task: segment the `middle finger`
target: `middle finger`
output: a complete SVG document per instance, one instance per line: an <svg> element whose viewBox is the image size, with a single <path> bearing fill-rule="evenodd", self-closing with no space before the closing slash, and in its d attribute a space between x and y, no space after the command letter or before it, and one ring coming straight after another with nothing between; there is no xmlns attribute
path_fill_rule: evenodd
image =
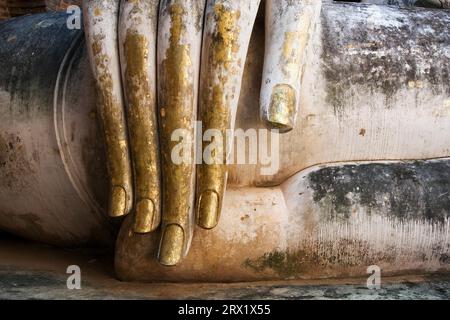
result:
<svg viewBox="0 0 450 320"><path fill-rule="evenodd" d="M204 4L205 0L162 0L160 6L158 40L158 96L163 177L163 211L162 236L159 254L159 261L164 265L176 265L187 252L192 238L194 225L193 208L195 189L195 124L197 112L197 98Z"/></svg>

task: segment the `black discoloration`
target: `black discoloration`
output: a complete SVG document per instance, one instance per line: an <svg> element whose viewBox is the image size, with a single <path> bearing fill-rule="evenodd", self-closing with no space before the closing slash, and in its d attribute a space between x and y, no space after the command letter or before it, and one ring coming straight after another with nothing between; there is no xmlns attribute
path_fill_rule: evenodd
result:
<svg viewBox="0 0 450 320"><path fill-rule="evenodd" d="M313 190L313 200L318 204L327 208L326 212L332 212L330 219L339 218L347 219L351 214L354 205L365 207L369 212L386 213L393 217L409 219L423 219L443 221L450 216L450 160L443 160L439 161L422 161L384 164L380 163L353 165L347 165L323 168L309 174L308 178L310 186Z"/></svg>
<svg viewBox="0 0 450 320"><path fill-rule="evenodd" d="M336 275L340 277L349 277L355 274L363 274L368 266L372 265L395 266L400 273L404 273L411 272L413 264L422 262L424 265L434 263L435 258L439 259L437 265L443 270L447 270L449 263L449 258L447 253L441 253L443 248L435 248L429 253L420 252L420 251L401 252L394 246L387 247L382 250L376 250L371 243L357 239L341 238L337 238L333 241L313 242L306 242L301 244L301 249L286 252L280 251L275 251L267 253L256 259L246 259L243 264L244 267L258 273L273 272L279 277L283 279L292 279L310 276L316 277ZM408 259L404 259L406 254Z"/></svg>
<svg viewBox="0 0 450 320"><path fill-rule="evenodd" d="M362 90L369 93L380 92L385 95L385 105L390 108L393 103L392 98L400 89L407 89L410 83L419 81L425 87L431 88L434 94L443 94L450 95L450 46L450 15L444 10L429 10L414 8L383 7L360 4L341 4L339 5L326 5L322 11L322 18L323 71L328 83L327 101L334 107L336 114L343 113L354 95ZM375 13L376 17L369 20ZM341 14L346 11L346 15Z"/></svg>
<svg viewBox="0 0 450 320"><path fill-rule="evenodd" d="M67 13L49 13L16 18L0 23L0 90L9 92L11 99L9 105L9 112L16 117L23 116L33 117L39 110L33 110L33 106L52 106L53 92L60 65L68 49L72 43L80 34L81 30L69 30L66 25ZM16 31L20 29L20 37L14 37ZM0 113L7 111L0 109ZM36 103L40 100L44 103Z"/></svg>
<svg viewBox="0 0 450 320"><path fill-rule="evenodd" d="M354 267L367 266L381 262L386 263L393 263L396 258L394 252L387 249L382 251L377 251L373 250L368 242L355 239L345 239L341 238L334 241L326 241L319 244L314 242L308 243L303 243L300 249L290 252L275 251L268 253L254 260L248 259L244 262L244 266L256 272L263 272L267 270L272 270L282 278L297 278L303 275L320 272L324 273L324 270L340 270L341 274L346 272L344 270ZM323 252L329 252L330 254L324 256Z"/></svg>
<svg viewBox="0 0 450 320"><path fill-rule="evenodd" d="M427 0L361 0L360 3L375 4L389 5L398 6L403 6L410 7L414 6L427 7L437 7L427 2Z"/></svg>

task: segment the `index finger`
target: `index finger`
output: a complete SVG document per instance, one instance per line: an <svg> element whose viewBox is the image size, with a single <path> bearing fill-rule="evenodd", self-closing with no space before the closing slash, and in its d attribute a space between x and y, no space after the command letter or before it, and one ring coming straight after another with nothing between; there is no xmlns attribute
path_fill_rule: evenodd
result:
<svg viewBox="0 0 450 320"><path fill-rule="evenodd" d="M117 41L117 30L119 6L119 0L91 0L83 2L84 21L88 52L90 57L91 66L96 83L98 100L97 108L104 135L106 148L108 173L110 181L110 196L108 212L111 217L118 217L127 215L132 207L132 175L125 116L122 92L118 46Z"/></svg>

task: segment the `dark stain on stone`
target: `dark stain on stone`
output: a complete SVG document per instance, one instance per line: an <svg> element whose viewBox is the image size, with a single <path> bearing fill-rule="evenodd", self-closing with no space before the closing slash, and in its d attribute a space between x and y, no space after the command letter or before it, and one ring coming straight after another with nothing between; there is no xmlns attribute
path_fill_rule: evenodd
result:
<svg viewBox="0 0 450 320"><path fill-rule="evenodd" d="M338 5L324 5L322 12L322 41L323 49L322 56L323 62L322 69L328 84L327 100L334 108L335 114L342 114L356 92L362 90L372 93L381 92L385 97L385 104L387 108L393 107L393 97L399 90L408 88L409 81L420 81L429 85L435 94L441 93L450 95L450 57L445 53L449 51L450 35L450 17L445 10L427 10L416 8L383 7L384 14L400 16L395 23L389 24L382 20L372 23L366 23L375 7L370 5L350 3L346 4L342 3ZM342 11L356 17L352 23L348 23L348 18L343 18Z"/></svg>
<svg viewBox="0 0 450 320"><path fill-rule="evenodd" d="M269 252L255 259L246 259L243 264L244 267L258 273L264 273L270 271L285 279L296 278L314 275L319 276L335 274L341 277L349 276L358 269L357 273L365 273L367 266L374 265L395 265L396 270L410 270L412 265L417 262L426 264L438 260L441 268L445 271L450 261L447 253L442 253L444 248L432 248L429 253L424 253L419 250L406 253L398 250L394 244L381 249L377 249L367 241L355 239L343 238L337 238L332 241L312 241L302 242L295 251L277 251ZM443 251L448 252L448 248ZM407 257L405 262L405 253Z"/></svg>
<svg viewBox="0 0 450 320"><path fill-rule="evenodd" d="M66 52L73 42L80 34L81 30L69 30L66 24L68 13L45 13L20 17L0 23L0 89L9 92L11 99L9 105L9 112L16 117L22 116L31 117L36 114L35 106L39 107L45 106L50 111L53 106L53 93L59 68ZM8 41L12 35L15 41Z"/></svg>
<svg viewBox="0 0 450 320"><path fill-rule="evenodd" d="M14 273L13 270L7 272L5 269L0 272L1 276L1 287L6 288L11 291L13 287L15 291L23 290L25 288L35 287L39 287L43 289L50 287L61 287L67 284L62 279L58 279L52 275L35 272L33 273L27 273L23 272L19 273Z"/></svg>
<svg viewBox="0 0 450 320"><path fill-rule="evenodd" d="M386 164L376 163L353 165L346 165L322 168L308 174L309 185L313 192L313 200L319 205L326 208L325 212L331 212L329 219L349 219L353 205L366 207L369 212L381 213L385 212L395 217L403 219L421 219L443 221L450 216L450 160L442 160L438 161L418 161Z"/></svg>
<svg viewBox="0 0 450 320"><path fill-rule="evenodd" d="M441 254L440 261L441 264L450 264L450 258L448 254Z"/></svg>
<svg viewBox="0 0 450 320"><path fill-rule="evenodd" d="M307 274L324 273L324 270L338 270L341 275L348 268L363 266L368 266L382 262L387 262L391 263L395 261L395 256L394 251L387 250L383 251L377 251L371 248L370 244L364 241L353 239L336 239L336 241L314 242L302 244L300 249L288 252L278 251L269 252L256 259L246 259L244 262L244 267L259 273L271 270L282 278L295 278Z"/></svg>
<svg viewBox="0 0 450 320"><path fill-rule="evenodd" d="M366 129L362 128L363 129L360 129L359 135L363 137L364 137L366 133Z"/></svg>

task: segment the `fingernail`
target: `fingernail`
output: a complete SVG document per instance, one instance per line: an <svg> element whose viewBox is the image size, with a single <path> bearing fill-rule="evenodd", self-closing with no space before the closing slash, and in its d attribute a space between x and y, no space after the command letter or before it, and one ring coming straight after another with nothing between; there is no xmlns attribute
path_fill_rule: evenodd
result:
<svg viewBox="0 0 450 320"><path fill-rule="evenodd" d="M199 198L198 213L198 225L205 229L212 229L216 227L218 222L219 208L219 197L216 191L206 191L201 194Z"/></svg>
<svg viewBox="0 0 450 320"><path fill-rule="evenodd" d="M155 210L154 202L148 199L140 200L136 207L135 217L134 224L134 232L137 233L143 233L141 234L149 233L153 231L158 227L153 224Z"/></svg>
<svg viewBox="0 0 450 320"><path fill-rule="evenodd" d="M120 217L126 215L127 199L127 197L125 189L121 187L115 187L113 188L111 196L110 205L110 216L113 217Z"/></svg>
<svg viewBox="0 0 450 320"><path fill-rule="evenodd" d="M159 261L162 265L169 266L175 266L181 261L183 252L184 242L184 232L180 225L172 224L166 227L161 241L161 245L159 255Z"/></svg>
<svg viewBox="0 0 450 320"><path fill-rule="evenodd" d="M271 101L267 115L267 119L263 119L269 129L277 129L284 133L291 131L294 127L296 112L296 97L295 90L289 85L285 84L281 84L274 87L272 92Z"/></svg>

